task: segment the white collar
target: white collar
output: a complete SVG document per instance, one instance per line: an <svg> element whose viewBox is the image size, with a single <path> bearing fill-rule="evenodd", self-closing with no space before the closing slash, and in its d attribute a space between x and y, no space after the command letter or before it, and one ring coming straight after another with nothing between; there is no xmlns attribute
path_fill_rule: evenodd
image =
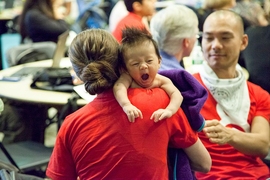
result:
<svg viewBox="0 0 270 180"><path fill-rule="evenodd" d="M221 119L221 123L226 126L226 125L231 124L237 125L241 127L246 131L250 132L250 127L247 121L249 111L250 107L250 101L247 84L244 74L240 65L237 65L236 68L238 75L236 78L230 79L219 79L205 60L200 71L200 74L203 82L214 98L217 102L217 106L216 108L219 115Z"/></svg>

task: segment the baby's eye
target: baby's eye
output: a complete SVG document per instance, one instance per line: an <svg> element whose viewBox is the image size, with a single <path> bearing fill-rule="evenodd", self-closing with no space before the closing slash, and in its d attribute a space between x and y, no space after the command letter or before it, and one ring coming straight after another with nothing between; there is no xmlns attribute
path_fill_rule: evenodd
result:
<svg viewBox="0 0 270 180"><path fill-rule="evenodd" d="M147 63L150 63L154 60L147 60Z"/></svg>
<svg viewBox="0 0 270 180"><path fill-rule="evenodd" d="M133 63L132 66L138 66L140 64L138 63Z"/></svg>

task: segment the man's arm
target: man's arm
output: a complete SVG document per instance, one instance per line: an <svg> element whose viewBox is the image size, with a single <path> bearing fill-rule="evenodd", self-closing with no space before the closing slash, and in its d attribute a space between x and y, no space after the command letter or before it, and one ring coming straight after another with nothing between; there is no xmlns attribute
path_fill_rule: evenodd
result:
<svg viewBox="0 0 270 180"><path fill-rule="evenodd" d="M229 144L239 151L245 154L250 155L258 156L262 158L263 158L268 155L269 147L269 125L268 121L264 118L260 116L256 116L253 120L251 126L251 132L249 133L226 127L220 124L221 123L217 120L207 120L206 123L205 127L203 130L210 139L209 140L214 143L220 144L220 145L228 143Z"/></svg>

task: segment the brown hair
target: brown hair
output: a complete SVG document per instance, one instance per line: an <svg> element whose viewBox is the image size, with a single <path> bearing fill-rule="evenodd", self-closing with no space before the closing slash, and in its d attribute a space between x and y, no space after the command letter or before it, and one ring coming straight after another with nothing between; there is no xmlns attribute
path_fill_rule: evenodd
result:
<svg viewBox="0 0 270 180"><path fill-rule="evenodd" d="M233 3L232 5L232 0L205 0L203 6L206 9L223 9L225 7L227 8L231 6L232 8L234 5Z"/></svg>
<svg viewBox="0 0 270 180"><path fill-rule="evenodd" d="M106 90L112 87L116 81L119 77L118 66L118 53L119 45L115 38L108 32L104 30L100 29L90 29L83 31L76 36L72 42L69 48L69 55L73 68L77 75L85 84L85 88L87 92L93 95L101 93Z"/></svg>

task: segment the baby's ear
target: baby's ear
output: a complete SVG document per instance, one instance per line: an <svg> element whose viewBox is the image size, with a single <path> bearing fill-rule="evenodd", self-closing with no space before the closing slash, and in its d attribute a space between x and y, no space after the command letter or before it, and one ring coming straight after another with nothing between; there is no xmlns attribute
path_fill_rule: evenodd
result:
<svg viewBox="0 0 270 180"><path fill-rule="evenodd" d="M158 61L159 67L159 69L161 65L161 61L162 61L160 57Z"/></svg>

